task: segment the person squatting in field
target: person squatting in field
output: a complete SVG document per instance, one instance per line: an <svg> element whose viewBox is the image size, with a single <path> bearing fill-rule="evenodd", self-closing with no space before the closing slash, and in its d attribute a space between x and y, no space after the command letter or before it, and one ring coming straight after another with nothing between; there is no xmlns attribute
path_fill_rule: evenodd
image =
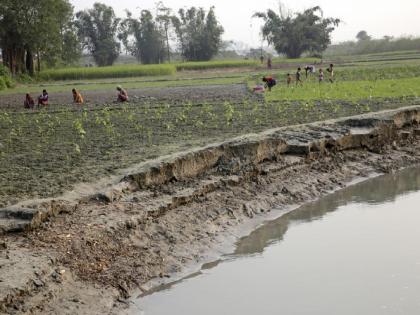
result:
<svg viewBox="0 0 420 315"><path fill-rule="evenodd" d="M84 102L84 100L80 92L73 88L72 90L73 98L74 103L79 104L83 104Z"/></svg>
<svg viewBox="0 0 420 315"><path fill-rule="evenodd" d="M46 106L48 105L49 97L49 96L46 90L44 89L42 93L38 98L38 106L39 108L42 104L42 106Z"/></svg>
<svg viewBox="0 0 420 315"><path fill-rule="evenodd" d="M118 95L117 96L117 101L120 102L127 102L128 100L128 95L126 91L127 90L124 90L121 86L117 86Z"/></svg>
<svg viewBox="0 0 420 315"><path fill-rule="evenodd" d="M31 94L27 93L25 99L24 104L24 108L29 109L33 109L35 105L35 103L33 99L30 95Z"/></svg>
<svg viewBox="0 0 420 315"><path fill-rule="evenodd" d="M275 79L271 76L264 76L262 79L262 80L265 84L265 87L268 88L268 91L271 91L272 87L274 87L277 83Z"/></svg>

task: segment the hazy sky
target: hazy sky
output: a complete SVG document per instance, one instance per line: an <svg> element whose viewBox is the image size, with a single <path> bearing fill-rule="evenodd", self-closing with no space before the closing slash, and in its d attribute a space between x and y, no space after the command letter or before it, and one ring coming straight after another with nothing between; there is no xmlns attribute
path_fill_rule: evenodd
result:
<svg viewBox="0 0 420 315"><path fill-rule="evenodd" d="M283 0L286 7L293 11L298 11L318 5L324 10L324 16L339 18L344 21L333 34L333 42L338 42L354 38L358 31L365 30L374 37L410 35L420 36L420 0L401 0L397 1L377 0ZM216 14L225 29L224 39L240 41L256 47L260 41L259 36L260 22L256 19L250 19L254 12L278 7L278 0L245 0L241 1L229 0L164 0L165 5L174 9L181 7L201 6L207 9L214 4L216 8ZM124 16L124 10L128 9L134 13L142 9L153 9L157 0L70 0L77 10L88 8L92 6L94 2L101 2L113 6L118 16Z"/></svg>

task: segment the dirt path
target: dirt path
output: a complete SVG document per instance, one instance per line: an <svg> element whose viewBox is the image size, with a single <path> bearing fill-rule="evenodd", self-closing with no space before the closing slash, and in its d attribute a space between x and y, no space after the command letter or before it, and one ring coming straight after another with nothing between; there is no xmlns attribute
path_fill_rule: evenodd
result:
<svg viewBox="0 0 420 315"><path fill-rule="evenodd" d="M32 226L33 230L19 233L8 233L0 236L0 310L9 314L114 314L122 312L130 295L137 290L144 291L159 283L177 278L182 273L212 258L216 250L220 254L227 243L232 243L245 226L272 216L275 208L278 216L290 206L318 198L348 184L351 180L377 173L388 172L420 163L420 107L320 124L282 128L171 157L164 160L147 163L136 169L119 184L85 198L73 200L26 204L26 210L4 209L0 212L0 227L5 231L14 231Z"/></svg>

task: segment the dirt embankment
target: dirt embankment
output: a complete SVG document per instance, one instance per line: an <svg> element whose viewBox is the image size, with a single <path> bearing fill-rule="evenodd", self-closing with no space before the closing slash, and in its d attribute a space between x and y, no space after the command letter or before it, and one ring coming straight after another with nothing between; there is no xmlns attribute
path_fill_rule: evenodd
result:
<svg viewBox="0 0 420 315"><path fill-rule="evenodd" d="M0 210L0 311L11 314L33 313L38 314L96 314L119 313L132 292L148 290L158 283L173 279L182 272L210 258L210 254L222 250L225 243L235 240L234 234L247 224L269 217L274 211L278 216L291 206L315 199L347 184L353 179L389 171L420 163L420 106L394 111L367 115L336 121L282 128L240 138L234 140L140 165L119 183L88 197L65 200L23 203L19 206Z"/></svg>

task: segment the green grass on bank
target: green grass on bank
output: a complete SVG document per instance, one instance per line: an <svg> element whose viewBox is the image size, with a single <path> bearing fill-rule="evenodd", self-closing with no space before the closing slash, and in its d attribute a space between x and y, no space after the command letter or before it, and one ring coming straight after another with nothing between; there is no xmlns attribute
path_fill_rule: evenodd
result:
<svg viewBox="0 0 420 315"><path fill-rule="evenodd" d="M348 100L352 101L379 98L410 97L420 97L420 77L410 78L390 80L366 81L338 81L332 84L325 82L320 84L314 80L305 82L303 86L298 86L294 85L288 88L285 84L280 84L274 88L272 92L267 92L264 98L268 101L295 100L302 100L306 101L315 100Z"/></svg>
<svg viewBox="0 0 420 315"><path fill-rule="evenodd" d="M259 63L253 60L230 60L225 61L224 59L219 61L197 62L190 62L180 63L176 64L177 71L202 70L214 69L229 68L234 68L253 67L257 66Z"/></svg>

